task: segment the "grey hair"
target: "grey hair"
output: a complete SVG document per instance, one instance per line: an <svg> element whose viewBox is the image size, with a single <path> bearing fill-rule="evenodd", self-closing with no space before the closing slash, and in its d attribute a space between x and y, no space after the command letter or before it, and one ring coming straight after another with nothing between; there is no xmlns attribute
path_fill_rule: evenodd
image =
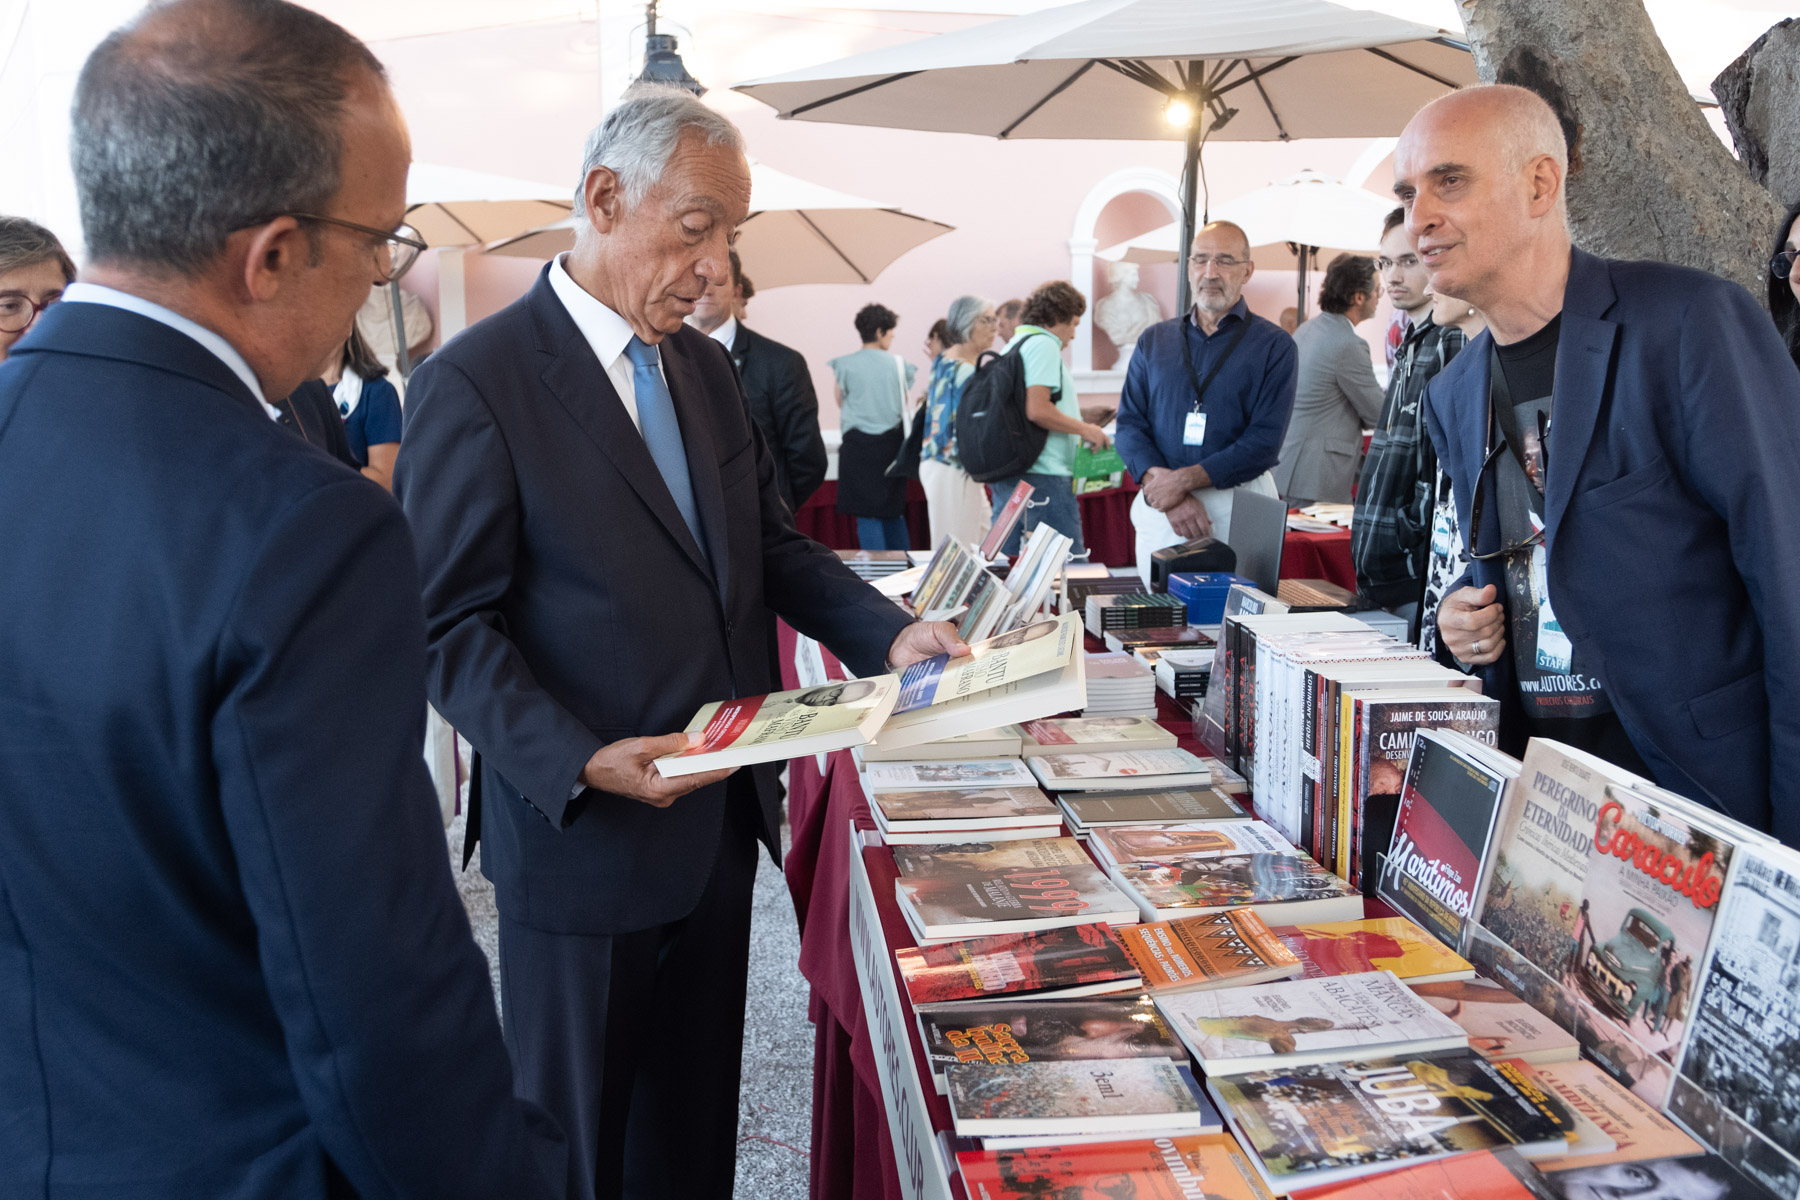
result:
<svg viewBox="0 0 1800 1200"><path fill-rule="evenodd" d="M961 344L969 340L974 322L985 311L994 307L991 301L977 295L963 295L950 305L946 318L946 325L954 340L953 344Z"/></svg>
<svg viewBox="0 0 1800 1200"><path fill-rule="evenodd" d="M177 0L152 5L139 19L109 35L88 58L77 83L72 118L71 151L83 229L93 261L130 263L187 275L197 274L216 259L231 233L290 212L323 212L339 189L343 110L357 71L385 80L382 65L360 41L323 16L282 0Z"/></svg>
<svg viewBox="0 0 1800 1200"><path fill-rule="evenodd" d="M48 261L56 264L64 276L65 282L72 283L76 276L75 266L54 233L39 224L22 217L0 216L0 275Z"/></svg>
<svg viewBox="0 0 1800 1200"><path fill-rule="evenodd" d="M746 150L743 138L735 124L684 89L666 85L640 84L629 89L620 104L609 112L588 136L573 201L576 214L585 213L585 183L595 168L608 167L618 176L627 204L636 206L657 182L684 133L697 133L707 145L725 146L741 154Z"/></svg>

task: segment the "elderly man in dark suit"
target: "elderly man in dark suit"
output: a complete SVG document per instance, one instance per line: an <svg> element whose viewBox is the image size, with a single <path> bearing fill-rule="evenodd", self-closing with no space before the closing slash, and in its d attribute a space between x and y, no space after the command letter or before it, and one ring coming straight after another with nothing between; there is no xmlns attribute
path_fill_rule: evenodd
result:
<svg viewBox="0 0 1800 1200"><path fill-rule="evenodd" d="M750 177L737 128L682 90L634 91L593 132L584 157L576 248L550 264L528 295L440 349L414 376L396 487L419 541L430 632L431 699L478 751L484 871L495 883L499 905L504 1026L524 1094L545 1104L571 1137L571 1198L643 1196L729 1197L733 1184L751 894L758 839L779 855L776 765L663 780L652 760L689 744L681 730L704 703L771 690L774 614L828 646L861 675L962 647L947 624L916 624L793 526L770 452L747 408L725 348L684 323L708 286L728 279L728 242L749 208Z"/></svg>
<svg viewBox="0 0 1800 1200"><path fill-rule="evenodd" d="M805 358L797 351L751 329L735 315L743 304L744 279L736 250L729 253L730 272L726 279L709 282L688 322L726 347L737 370L745 398L775 462L778 488L791 511L797 512L824 480L829 462L818 419L818 403Z"/></svg>
<svg viewBox="0 0 1800 1200"><path fill-rule="evenodd" d="M1568 148L1550 106L1524 88L1491 86L1463 90L1425 107L1408 126L1395 154L1395 189L1434 287L1480 309L1489 327L1428 385L1424 402L1429 431L1453 488L1470 567L1437 613L1442 641L1460 660L1480 668L1488 693L1502 700L1502 741L1517 748L1526 735L1550 736L1600 755L1793 843L1800 837L1800 705L1793 667L1800 658L1800 558L1792 554L1786 514L1800 486L1800 377L1770 323L1744 289L1703 272L1663 264L1611 262L1572 249L1563 197Z"/></svg>
<svg viewBox="0 0 1800 1200"><path fill-rule="evenodd" d="M411 541L402 515L382 489L275 424L268 400L286 396L344 336L371 282L397 273L413 253L393 234L405 210L408 137L376 59L324 17L276 0L180 0L154 7L100 45L81 72L73 109L74 168L91 267L0 366L0 871L0 1196L142 1198L547 1197L561 1193L561 1140L537 1144L513 1090L486 969L453 885L423 752L425 638Z"/></svg>

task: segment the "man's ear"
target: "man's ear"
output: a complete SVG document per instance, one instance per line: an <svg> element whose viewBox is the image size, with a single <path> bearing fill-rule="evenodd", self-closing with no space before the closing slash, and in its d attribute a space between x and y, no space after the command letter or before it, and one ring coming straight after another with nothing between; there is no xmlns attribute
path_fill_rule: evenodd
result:
<svg viewBox="0 0 1800 1200"><path fill-rule="evenodd" d="M1554 158L1546 153L1537 157L1529 166L1530 212L1533 217L1541 217L1553 210L1565 184L1563 172Z"/></svg>
<svg viewBox="0 0 1800 1200"><path fill-rule="evenodd" d="M232 235L233 242L240 237L246 239L242 249L242 282L246 294L253 302L268 302L277 296L284 285L292 280L299 271L310 266L313 255L307 233L295 218L283 215L267 223Z"/></svg>
<svg viewBox="0 0 1800 1200"><path fill-rule="evenodd" d="M623 188L617 175L611 168L600 166L590 171L583 182L583 194L586 219L596 232L605 233L610 232L623 214L624 204Z"/></svg>

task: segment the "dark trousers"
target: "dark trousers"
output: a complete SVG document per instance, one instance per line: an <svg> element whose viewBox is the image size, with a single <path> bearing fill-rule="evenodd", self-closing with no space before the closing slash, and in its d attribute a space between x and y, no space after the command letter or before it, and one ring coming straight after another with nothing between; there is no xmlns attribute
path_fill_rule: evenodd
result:
<svg viewBox="0 0 1800 1200"><path fill-rule="evenodd" d="M514 1063L516 1092L546 1108L567 1133L570 1169L568 1200L730 1199L733 1190L752 893L758 852L749 802L728 804L726 826L708 884L693 912L680 921L618 936L548 933L500 917L500 961L504 1036Z"/></svg>

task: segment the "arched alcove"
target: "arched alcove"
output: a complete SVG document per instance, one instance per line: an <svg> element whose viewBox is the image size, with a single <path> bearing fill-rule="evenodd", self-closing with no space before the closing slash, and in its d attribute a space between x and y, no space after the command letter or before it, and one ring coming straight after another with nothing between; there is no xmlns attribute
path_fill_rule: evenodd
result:
<svg viewBox="0 0 1800 1200"><path fill-rule="evenodd" d="M1094 355L1094 329L1091 317L1093 303L1103 291L1095 271L1095 253L1100 247L1097 235L1109 204L1116 199L1135 193L1147 195L1161 202L1169 220L1179 221L1180 211L1177 181L1164 171L1147 167L1133 167L1114 172L1096 183L1083 199L1075 218L1069 244L1071 259L1069 279L1090 298L1090 315L1077 330L1072 349L1072 366L1080 393L1116 394L1122 385L1123 371L1096 369Z"/></svg>

